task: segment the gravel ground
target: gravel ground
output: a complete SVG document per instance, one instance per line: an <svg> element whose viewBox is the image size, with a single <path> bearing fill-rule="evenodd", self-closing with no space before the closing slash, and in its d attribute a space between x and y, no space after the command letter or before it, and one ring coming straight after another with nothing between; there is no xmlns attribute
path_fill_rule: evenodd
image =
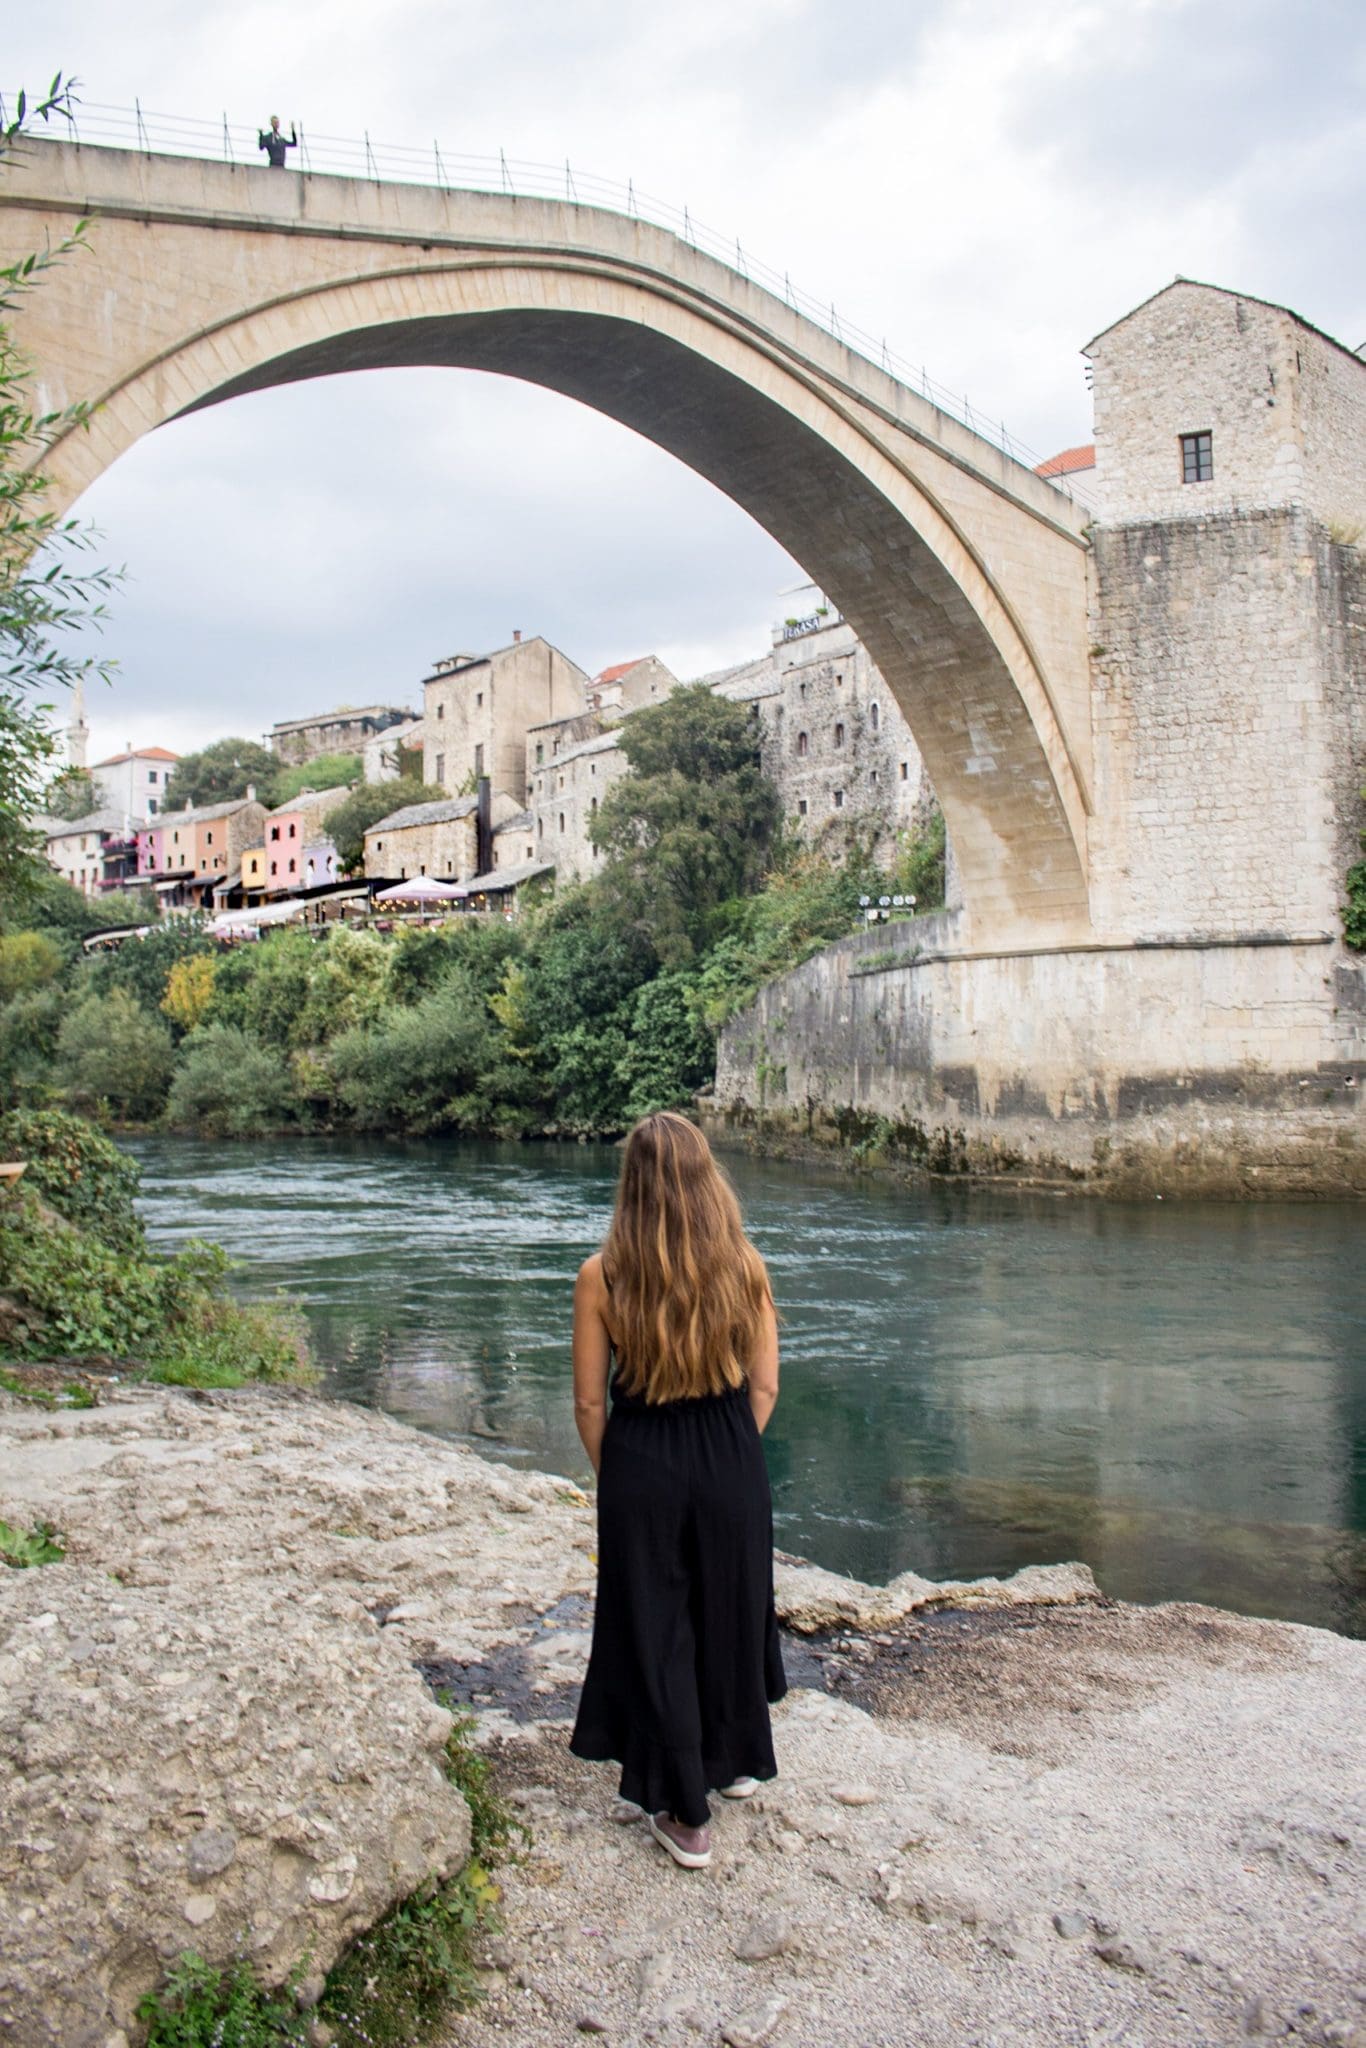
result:
<svg viewBox="0 0 1366 2048"><path fill-rule="evenodd" d="M774 1717L781 1777L748 1804L717 1802L712 1869L688 1874L668 1863L634 1810L616 1805L612 1770L572 1759L563 1721L503 1730L490 1742L499 1772L534 1828L532 1853L505 1876L504 1936L490 1947L487 2001L450 2031L451 2048L604 2039L624 2043L961 2048L1193 2048L1283 2037L1316 2044L1366 2044L1362 1882L1366 1853L1365 1647L1316 1631L1175 1606L1016 1610L924 1617L874 1637L829 1637L815 1645L828 1690L796 1689Z"/></svg>

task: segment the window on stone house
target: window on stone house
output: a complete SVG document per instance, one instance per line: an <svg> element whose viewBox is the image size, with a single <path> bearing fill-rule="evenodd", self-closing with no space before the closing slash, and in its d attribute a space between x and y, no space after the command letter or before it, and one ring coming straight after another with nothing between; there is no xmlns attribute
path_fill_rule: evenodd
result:
<svg viewBox="0 0 1366 2048"><path fill-rule="evenodd" d="M797 744L797 752L799 757L807 756L809 749L808 735L804 730L798 733Z"/></svg>
<svg viewBox="0 0 1366 2048"><path fill-rule="evenodd" d="M291 858L288 864L288 872L293 875L297 870L297 864L295 860Z"/></svg>
<svg viewBox="0 0 1366 2048"><path fill-rule="evenodd" d="M870 780L872 784L876 786L879 780L878 771L872 770L870 773Z"/></svg>
<svg viewBox="0 0 1366 2048"><path fill-rule="evenodd" d="M483 743L478 743L474 751L474 771L476 778L481 777L485 771L484 763L485 751Z"/></svg>
<svg viewBox="0 0 1366 2048"><path fill-rule="evenodd" d="M833 792L833 807L841 810L844 806L844 790L838 789Z"/></svg>
<svg viewBox="0 0 1366 2048"><path fill-rule="evenodd" d="M870 723L873 731L878 732L880 725L880 708L878 703L874 702L870 708Z"/></svg>
<svg viewBox="0 0 1366 2048"><path fill-rule="evenodd" d="M434 780L439 784L444 784L445 762L444 752L435 755L434 766Z"/></svg>
<svg viewBox="0 0 1366 2048"><path fill-rule="evenodd" d="M270 832L271 841L278 841L280 836L280 827L277 825L272 825Z"/></svg>
<svg viewBox="0 0 1366 2048"><path fill-rule="evenodd" d="M436 716L438 720L444 719L445 709L444 703L438 702L436 709Z"/></svg>
<svg viewBox="0 0 1366 2048"><path fill-rule="evenodd" d="M295 822L290 822L288 836L292 838L297 837L297 830Z"/></svg>
<svg viewBox="0 0 1366 2048"><path fill-rule="evenodd" d="M526 850L526 858L529 862L534 859L534 846L529 845Z"/></svg>
<svg viewBox="0 0 1366 2048"><path fill-rule="evenodd" d="M155 785L157 777L155 768L148 771L147 777L149 784Z"/></svg>
<svg viewBox="0 0 1366 2048"><path fill-rule="evenodd" d="M808 812L808 803L807 799L803 798L798 800L798 814L801 816L806 816Z"/></svg>
<svg viewBox="0 0 1366 2048"><path fill-rule="evenodd" d="M543 837L544 825L544 818L537 818L537 838Z"/></svg>
<svg viewBox="0 0 1366 2048"><path fill-rule="evenodd" d="M206 845L213 845L213 836L212 831L206 831Z"/></svg>
<svg viewBox="0 0 1366 2048"><path fill-rule="evenodd" d="M482 691L476 694L476 708L482 708L484 701L484 695Z"/></svg>
<svg viewBox="0 0 1366 2048"><path fill-rule="evenodd" d="M596 813L598 806L598 800L595 794L590 800L590 813Z"/></svg>
<svg viewBox="0 0 1366 2048"><path fill-rule="evenodd" d="M903 781L908 781L908 762L902 761L899 765L899 779Z"/></svg>
<svg viewBox="0 0 1366 2048"><path fill-rule="evenodd" d="M799 683L799 696L802 701L805 701L807 693L807 682L804 680Z"/></svg>
<svg viewBox="0 0 1366 2048"><path fill-rule="evenodd" d="M834 744L837 749L843 747L845 738L845 728L843 723L836 723L834 730Z"/></svg>
<svg viewBox="0 0 1366 2048"><path fill-rule="evenodd" d="M538 766L542 765L544 760L544 743L537 743L535 753L535 764Z"/></svg>
<svg viewBox="0 0 1366 2048"><path fill-rule="evenodd" d="M562 790L565 785L565 777L561 774L558 779L558 787Z"/></svg>
<svg viewBox="0 0 1366 2048"><path fill-rule="evenodd" d="M559 831L562 835L565 831L565 813L559 813Z"/></svg>
<svg viewBox="0 0 1366 2048"><path fill-rule="evenodd" d="M1182 480L1184 484L1193 484L1213 480L1212 447L1212 431L1193 432L1179 436L1182 459Z"/></svg>

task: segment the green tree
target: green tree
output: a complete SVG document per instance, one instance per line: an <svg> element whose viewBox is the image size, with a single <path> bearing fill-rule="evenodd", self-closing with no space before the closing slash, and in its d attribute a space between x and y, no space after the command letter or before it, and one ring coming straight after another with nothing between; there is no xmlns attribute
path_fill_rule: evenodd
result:
<svg viewBox="0 0 1366 2048"><path fill-rule="evenodd" d="M343 872L353 873L363 870L365 833L385 817L410 805L441 800L447 794L443 789L411 779L401 778L393 781L361 785L328 816L327 831L337 848L339 864Z"/></svg>
<svg viewBox="0 0 1366 2048"><path fill-rule="evenodd" d="M92 776L84 769L67 768L54 778L43 794L42 807L47 816L65 821L73 821L87 816L99 808L98 792Z"/></svg>
<svg viewBox="0 0 1366 2048"><path fill-rule="evenodd" d="M721 904L756 889L763 875L779 819L778 791L761 770L757 725L751 709L719 697L704 683L677 689L668 698L629 717L621 727L621 745L631 769L605 796L590 829L595 844L609 856L605 879L626 915L641 922L665 964L683 964L705 944L710 919Z"/></svg>
<svg viewBox="0 0 1366 2048"><path fill-rule="evenodd" d="M278 768L271 785L271 800L274 807L290 802L305 790L319 791L361 783L364 763L360 754L327 754L295 766Z"/></svg>
<svg viewBox="0 0 1366 2048"><path fill-rule="evenodd" d="M75 652L73 635L104 620L103 600L117 579L108 569L85 569L76 558L93 547L93 531L46 508L42 458L57 438L88 423L89 408L83 404L43 414L34 409L30 368L13 338L11 315L50 267L83 247L84 222L71 237L42 251L26 254L0 269L0 899L8 903L31 889L42 871L39 843L26 818L39 808L57 746L51 725L52 693L93 677L107 678L110 664ZM36 106L20 92L14 117L0 133L0 169L35 116L46 122L71 113L71 87L58 75Z"/></svg>
<svg viewBox="0 0 1366 2048"><path fill-rule="evenodd" d="M370 1130L404 1129L420 1133L446 1128L488 1128L493 1110L481 1086L491 1049L487 1010L464 969L457 966L434 989L409 1008L390 1013L381 1025L348 1031L334 1042L327 1057L338 1094L358 1128Z"/></svg>
<svg viewBox="0 0 1366 2048"><path fill-rule="evenodd" d="M177 962L200 956L214 958L218 948L201 918L176 916L152 927L143 937L130 937L114 950L104 951L83 970L87 987L98 994L124 990L149 1013L159 1013L165 1001L170 975Z"/></svg>
<svg viewBox="0 0 1366 2048"><path fill-rule="evenodd" d="M144 1121L157 1117L165 1101L174 1062L171 1032L162 1020L147 1013L125 989L116 989L106 996L90 995L66 1016L59 1030L57 1045L57 1079L69 1104L76 1109L100 1115L108 1111L121 1118Z"/></svg>
<svg viewBox="0 0 1366 2048"><path fill-rule="evenodd" d="M715 1071L714 1041L699 1017L694 999L694 976L677 970L663 973L642 987L635 997L627 1046L618 1064L617 1078L624 1092L623 1117L628 1123L659 1109L683 1107Z"/></svg>
<svg viewBox="0 0 1366 2048"><path fill-rule="evenodd" d="M167 1102L167 1119L172 1125L196 1128L210 1135L243 1136L274 1129L287 1120L293 1101L288 1069L278 1052L230 1025L211 1024L192 1034L184 1043Z"/></svg>
<svg viewBox="0 0 1366 2048"><path fill-rule="evenodd" d="M171 773L162 804L163 813L183 807L215 804L245 797L248 787L255 787L257 798L267 805L273 804L275 780L281 765L278 758L258 743L235 735L214 742L200 751L182 756Z"/></svg>
<svg viewBox="0 0 1366 2048"><path fill-rule="evenodd" d="M48 935L37 932L19 932L0 936L0 1003L8 1003L21 994L46 986L55 980L65 965L65 955L61 947Z"/></svg>

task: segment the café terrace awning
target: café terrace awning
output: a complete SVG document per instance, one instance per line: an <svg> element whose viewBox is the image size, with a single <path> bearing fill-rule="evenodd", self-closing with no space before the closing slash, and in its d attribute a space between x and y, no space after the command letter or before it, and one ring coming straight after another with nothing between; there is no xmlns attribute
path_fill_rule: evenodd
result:
<svg viewBox="0 0 1366 2048"><path fill-rule="evenodd" d="M554 864L549 862L525 862L503 870L495 870L474 878L470 882L459 885L454 892L457 897L465 900L482 895L500 894L515 890L527 881L554 872Z"/></svg>

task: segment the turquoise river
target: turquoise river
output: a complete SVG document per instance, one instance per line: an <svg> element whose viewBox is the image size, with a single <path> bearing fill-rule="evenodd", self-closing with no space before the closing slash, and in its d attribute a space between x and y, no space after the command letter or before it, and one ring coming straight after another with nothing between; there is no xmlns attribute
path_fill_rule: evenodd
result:
<svg viewBox="0 0 1366 2048"><path fill-rule="evenodd" d="M1026 1563L1084 1559L1109 1595L1136 1601L1193 1599L1366 1635L1366 1216L1351 1206L1124 1204L998 1196L938 1185L912 1191L786 1164L729 1160L755 1241L768 1261L783 1320L783 1393L766 1440L780 1547L873 1582L909 1568L935 1578L1007 1573ZM585 1477L570 1408L568 1346L572 1277L608 1218L618 1157L611 1147L314 1140L226 1145L149 1137L130 1145L144 1169L142 1210L158 1247L209 1236L238 1258L245 1292L283 1290L305 1307L329 1390L508 1459Z"/></svg>

